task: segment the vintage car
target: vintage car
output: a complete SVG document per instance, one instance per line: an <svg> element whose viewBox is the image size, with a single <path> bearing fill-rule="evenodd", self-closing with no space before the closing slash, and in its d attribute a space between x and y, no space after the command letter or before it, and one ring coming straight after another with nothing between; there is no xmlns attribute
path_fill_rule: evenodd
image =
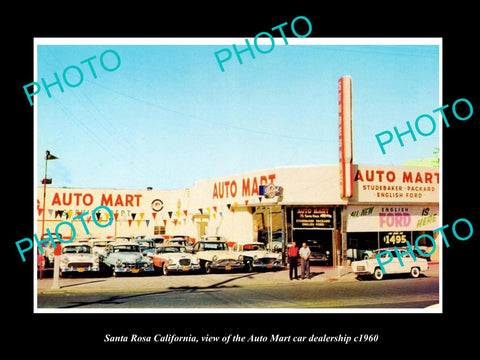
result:
<svg viewBox="0 0 480 360"><path fill-rule="evenodd" d="M419 277L421 271L426 271L428 268L428 261L422 258L413 258L406 247L397 248L397 250L401 256L403 267L400 262L394 248L386 248L375 250L373 256L367 260L353 261L351 265L352 266L352 270L358 277L371 276L375 279L380 280L386 275L397 274L410 274L411 277L415 278ZM386 274L384 274L376 257L376 255L381 253L388 250L390 254L386 253L382 254L380 259ZM390 255L392 260L389 263Z"/></svg>
<svg viewBox="0 0 480 360"><path fill-rule="evenodd" d="M307 240L305 241L311 252L310 261L310 263L315 262L320 262L326 265L331 265L332 260L330 256L330 252L325 245L321 240ZM298 246L301 247L302 243L299 243Z"/></svg>
<svg viewBox="0 0 480 360"><path fill-rule="evenodd" d="M161 235L147 235L142 239L151 240L155 243L155 247L156 246L163 244L165 241L165 237Z"/></svg>
<svg viewBox="0 0 480 360"><path fill-rule="evenodd" d="M186 247L187 252L191 252L193 249L194 244L191 240L186 238L181 238L175 237L167 240L166 241L164 244L175 245L182 245Z"/></svg>
<svg viewBox="0 0 480 360"><path fill-rule="evenodd" d="M155 269L161 271L163 275L167 275L171 272L184 272L197 271L201 269L199 259L195 256L187 252L186 247L182 245L170 244L165 244L157 247L153 256L153 265Z"/></svg>
<svg viewBox="0 0 480 360"><path fill-rule="evenodd" d="M107 245L105 253L99 257L104 271L112 271L114 276L118 276L120 274L130 273L132 274L153 272L154 270L151 259L142 255L139 244L132 241L116 241Z"/></svg>
<svg viewBox="0 0 480 360"><path fill-rule="evenodd" d="M94 254L92 248L89 244L72 242L74 243L63 244L61 254L59 258L59 272L60 276L64 276L66 274L89 272L98 273L100 270L99 259L98 255Z"/></svg>
<svg viewBox="0 0 480 360"><path fill-rule="evenodd" d="M243 269L244 265L243 261L236 259L232 251L230 251L226 242L222 240L201 240L196 242L193 248L192 253L196 255L199 259L202 270L207 273L211 273L217 270L223 270L227 271L239 269Z"/></svg>
<svg viewBox="0 0 480 360"><path fill-rule="evenodd" d="M89 245L92 247L93 253L98 255L99 256L103 254L104 254L107 245L115 240L111 239L105 238L94 238L89 241Z"/></svg>
<svg viewBox="0 0 480 360"><path fill-rule="evenodd" d="M281 258L281 253L276 253L266 250L265 245L259 242L249 242L244 244L236 243L232 248L232 252L236 255L237 259L243 261L246 270L249 271L265 269L277 269L282 267Z"/></svg>
<svg viewBox="0 0 480 360"><path fill-rule="evenodd" d="M144 256L153 257L153 256L155 252L156 245L153 239L144 238L142 239L138 239L138 238L134 241L140 245L140 249L142 253Z"/></svg>

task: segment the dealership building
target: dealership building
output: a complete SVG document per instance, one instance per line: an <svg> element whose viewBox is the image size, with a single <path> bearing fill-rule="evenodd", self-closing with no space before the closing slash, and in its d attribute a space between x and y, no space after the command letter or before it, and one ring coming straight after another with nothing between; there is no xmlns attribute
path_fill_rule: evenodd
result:
<svg viewBox="0 0 480 360"><path fill-rule="evenodd" d="M72 226L60 223L67 222L73 225L77 237L88 235L103 237L143 235L186 235L198 240L202 235L223 235L230 244L237 242L260 241L285 247L295 241L299 244L305 241L315 244L329 256L328 265L337 266L347 265L348 260L362 258L367 250L404 245L407 241L414 246L416 238L423 234L432 235L439 246L438 234L431 231L441 226L439 210L440 177L438 168L394 166L352 165L351 193L349 197L343 196L341 165L282 167L198 181L188 188L166 191L151 189L136 190L69 188L46 187L45 202L43 185L37 188L37 234L57 228L64 238L70 238L73 233ZM424 236L418 244L432 248L431 241ZM438 246L430 259L438 260Z"/></svg>
<svg viewBox="0 0 480 360"><path fill-rule="evenodd" d="M139 190L65 188L37 187L37 234L44 234L48 228L52 233L56 227L64 238L72 237L74 227L77 237L87 234L100 237L144 235L186 235L198 240L202 235L223 235L230 244L260 240L273 247L280 247L285 251L289 244L307 242L326 256L326 265L345 266L350 260L364 258L372 250L415 243L418 236L426 234L431 237L421 237L418 245L426 255L433 248L432 235L436 242L435 251L430 256L431 260L439 260L439 233L433 231L441 226L439 210L440 178L439 168L416 166L386 166L353 164L352 120L352 94L351 77L345 76L338 80L339 138L339 163L332 165L281 167L197 181L189 188L167 191L153 189Z"/></svg>

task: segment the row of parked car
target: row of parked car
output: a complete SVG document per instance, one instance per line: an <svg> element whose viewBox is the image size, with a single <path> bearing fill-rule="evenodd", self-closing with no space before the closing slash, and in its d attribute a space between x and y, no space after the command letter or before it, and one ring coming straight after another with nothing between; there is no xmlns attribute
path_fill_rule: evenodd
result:
<svg viewBox="0 0 480 360"><path fill-rule="evenodd" d="M167 275L172 272L187 272L210 273L217 271L226 271L239 270L252 271L258 269L277 269L282 267L281 253L269 251L262 242L235 243L231 248L222 236L205 236L195 243L187 237L171 237L167 239L160 236L138 236L136 237L120 237L109 239L100 239L94 238L78 239L70 243L57 243L62 249L59 258L60 277L69 274L86 272L117 276L123 274L156 273ZM44 250L45 268L53 267L53 245L50 241Z"/></svg>

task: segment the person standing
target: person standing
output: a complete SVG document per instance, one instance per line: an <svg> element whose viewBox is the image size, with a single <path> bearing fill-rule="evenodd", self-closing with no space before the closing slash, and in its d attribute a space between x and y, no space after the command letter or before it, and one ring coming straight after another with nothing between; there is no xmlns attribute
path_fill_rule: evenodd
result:
<svg viewBox="0 0 480 360"><path fill-rule="evenodd" d="M309 248L305 242L303 242L301 250L300 248L299 253L301 260L301 271L302 279L305 279L305 277L310 278L310 268L309 261L311 253L311 252Z"/></svg>
<svg viewBox="0 0 480 360"><path fill-rule="evenodd" d="M289 261L289 274L290 280L293 280L293 272L295 275L294 279L298 279L298 269L297 271L298 263L298 254L299 250L295 241L293 244L289 249L288 251Z"/></svg>

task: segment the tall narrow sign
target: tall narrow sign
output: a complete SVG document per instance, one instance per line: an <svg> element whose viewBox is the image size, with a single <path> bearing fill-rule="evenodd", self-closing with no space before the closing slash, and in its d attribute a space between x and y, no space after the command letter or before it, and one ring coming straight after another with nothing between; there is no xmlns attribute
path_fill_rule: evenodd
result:
<svg viewBox="0 0 480 360"><path fill-rule="evenodd" d="M354 192L353 187L354 182L353 173L353 154L352 131L352 80L350 76L343 76L338 81L339 105L339 152L340 174L340 193L342 198L352 197Z"/></svg>

